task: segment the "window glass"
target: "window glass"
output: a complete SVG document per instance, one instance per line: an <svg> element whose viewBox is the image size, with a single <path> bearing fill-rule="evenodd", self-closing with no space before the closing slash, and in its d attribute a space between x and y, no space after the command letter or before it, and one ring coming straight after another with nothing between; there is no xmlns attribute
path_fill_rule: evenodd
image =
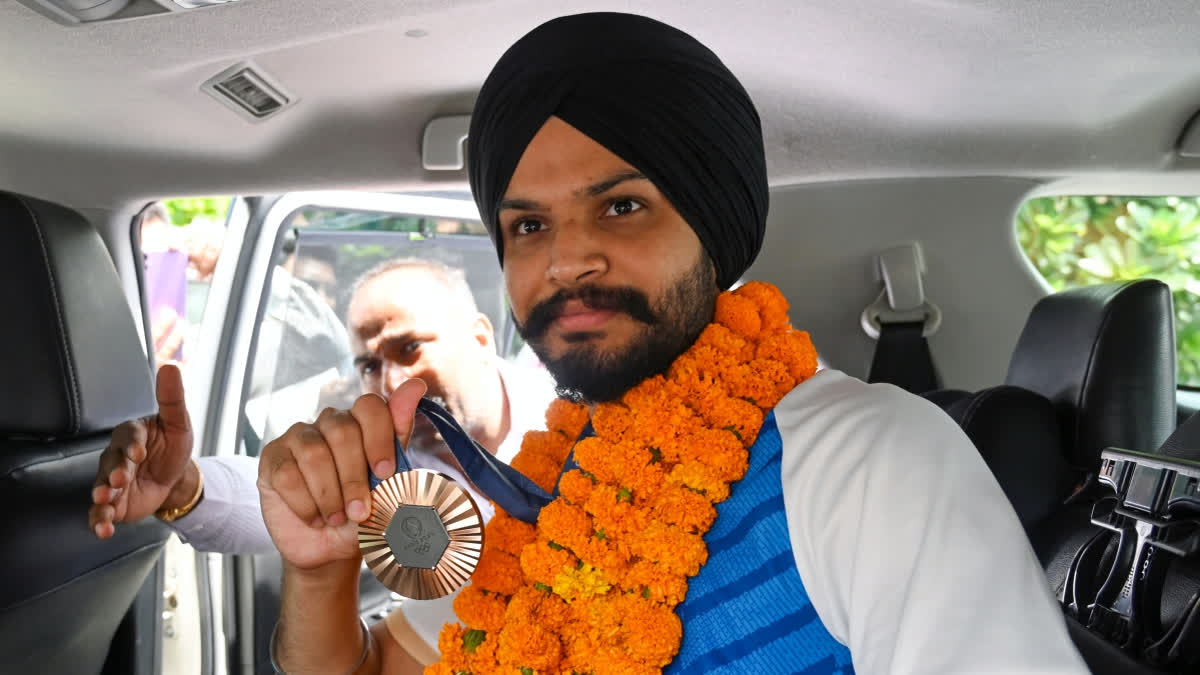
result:
<svg viewBox="0 0 1200 675"><path fill-rule="evenodd" d="M482 222L425 215L401 215L360 211L310 208L297 211L289 218L279 242L276 264L272 271L268 302L260 324L245 414L250 433L243 433L247 454L256 454L262 439L275 438L297 421L312 421L323 407L348 408L363 391L348 332L348 313L355 291L364 276L391 262L414 259L435 262L463 275L477 309L490 319L501 356L512 357L522 348L509 317L501 270ZM401 296L406 289L398 288L394 292Z"/></svg>
<svg viewBox="0 0 1200 675"><path fill-rule="evenodd" d="M205 312L214 269L226 245L227 221L233 198L228 197L170 199L152 203L143 210L138 219L137 235L144 262L143 277L143 293L148 313L154 363L176 362L186 371L189 353L194 350L197 331Z"/></svg>
<svg viewBox="0 0 1200 675"><path fill-rule="evenodd" d="M1200 204L1200 198L1173 196L1161 197L1092 195L1033 198L1021 206L1017 218L1018 240L1033 266L1055 291L1092 284L1150 278L1164 281L1172 290L1176 320L1178 379L1181 386L1200 387Z"/></svg>

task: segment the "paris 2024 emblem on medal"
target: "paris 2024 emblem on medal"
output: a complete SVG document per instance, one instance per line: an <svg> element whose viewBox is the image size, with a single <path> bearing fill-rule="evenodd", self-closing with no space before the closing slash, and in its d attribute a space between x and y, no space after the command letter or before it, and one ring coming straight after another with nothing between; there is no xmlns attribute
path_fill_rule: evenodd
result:
<svg viewBox="0 0 1200 675"><path fill-rule="evenodd" d="M447 476L431 469L409 469L400 471L372 488L372 513L359 527L359 545L367 565L384 586L405 597L421 600L435 599L452 593L465 585L477 566L483 546L483 521L480 511L469 493Z"/></svg>

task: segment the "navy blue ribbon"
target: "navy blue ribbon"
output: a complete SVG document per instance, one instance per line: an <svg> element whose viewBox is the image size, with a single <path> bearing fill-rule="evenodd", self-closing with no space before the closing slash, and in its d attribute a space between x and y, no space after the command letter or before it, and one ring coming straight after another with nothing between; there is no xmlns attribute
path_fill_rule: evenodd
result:
<svg viewBox="0 0 1200 675"><path fill-rule="evenodd" d="M535 523L539 510L552 501L554 497L517 470L500 461L471 438L445 409L427 398L422 398L417 405L417 412L424 415L435 427L468 477L480 491L511 516L531 524ZM397 472L411 470L412 466L398 437L395 441L396 465ZM370 471L369 482L373 490L381 481Z"/></svg>

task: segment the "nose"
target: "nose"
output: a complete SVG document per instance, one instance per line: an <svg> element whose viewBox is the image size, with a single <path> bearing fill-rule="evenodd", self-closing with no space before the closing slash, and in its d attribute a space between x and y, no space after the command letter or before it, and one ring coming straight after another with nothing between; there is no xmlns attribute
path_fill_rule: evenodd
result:
<svg viewBox="0 0 1200 675"><path fill-rule="evenodd" d="M554 230L547 273L548 280L565 286L573 285L593 280L604 275L608 268L608 261L591 227L576 217L565 222Z"/></svg>
<svg viewBox="0 0 1200 675"><path fill-rule="evenodd" d="M402 383L411 377L410 369L406 366L395 361L385 359L381 367L382 371L382 383L385 390L383 395L388 395L398 387Z"/></svg>

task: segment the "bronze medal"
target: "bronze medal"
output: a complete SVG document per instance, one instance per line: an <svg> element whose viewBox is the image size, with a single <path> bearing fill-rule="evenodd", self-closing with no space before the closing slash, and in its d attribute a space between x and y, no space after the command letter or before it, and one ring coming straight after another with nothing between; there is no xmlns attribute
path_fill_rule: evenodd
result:
<svg viewBox="0 0 1200 675"><path fill-rule="evenodd" d="M399 471L372 489L372 511L370 517L359 525L359 545L367 566L385 587L407 598L426 600L448 595L467 584L479 561L484 541L483 520L480 511L469 493L450 478L436 471L418 468Z"/></svg>

